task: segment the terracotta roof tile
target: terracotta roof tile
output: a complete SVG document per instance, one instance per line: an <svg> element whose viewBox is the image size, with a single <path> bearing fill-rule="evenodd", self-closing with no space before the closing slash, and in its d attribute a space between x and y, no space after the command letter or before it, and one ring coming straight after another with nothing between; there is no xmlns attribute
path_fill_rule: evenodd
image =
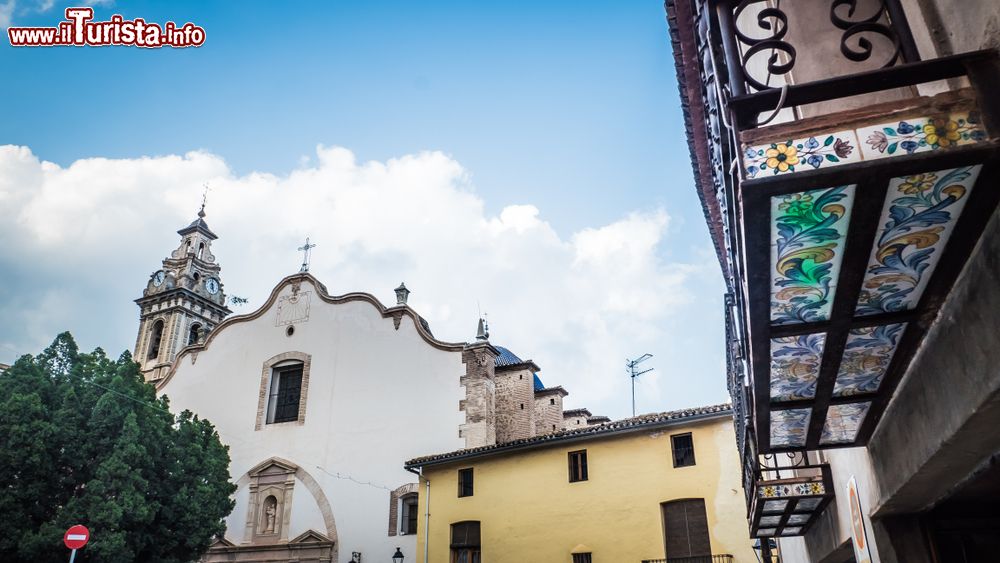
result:
<svg viewBox="0 0 1000 563"><path fill-rule="evenodd" d="M541 446L586 437L594 437L650 427L654 427L688 419L697 419L712 415L723 415L731 412L731 404L723 404L642 415L611 422L527 438L504 443L425 456L409 460L405 464L406 468L446 463L452 461Z"/></svg>

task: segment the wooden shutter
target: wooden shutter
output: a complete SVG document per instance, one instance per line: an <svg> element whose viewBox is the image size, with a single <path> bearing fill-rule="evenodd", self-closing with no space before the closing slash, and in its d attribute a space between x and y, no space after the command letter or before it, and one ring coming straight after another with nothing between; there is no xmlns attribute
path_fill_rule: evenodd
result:
<svg viewBox="0 0 1000 563"><path fill-rule="evenodd" d="M464 548L473 547L478 548L480 545L480 523L477 521L468 521L452 524L451 548Z"/></svg>
<svg viewBox="0 0 1000 563"><path fill-rule="evenodd" d="M710 540L704 499L687 499L663 504L665 533L666 555L668 559L684 557L711 556Z"/></svg>

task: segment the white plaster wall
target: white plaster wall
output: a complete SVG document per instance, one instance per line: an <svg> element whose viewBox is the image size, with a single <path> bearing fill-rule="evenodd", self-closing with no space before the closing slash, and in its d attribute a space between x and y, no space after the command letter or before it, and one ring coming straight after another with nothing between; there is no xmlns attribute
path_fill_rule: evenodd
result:
<svg viewBox="0 0 1000 563"><path fill-rule="evenodd" d="M227 528L225 537L234 543L238 544L242 542L244 538L245 523L248 515L249 488L245 486L238 488L234 496L236 501L233 511L230 514L226 521Z"/></svg>
<svg viewBox="0 0 1000 563"><path fill-rule="evenodd" d="M465 416L457 409L463 392L458 381L465 371L460 352L435 349L419 335L412 319L404 315L397 331L391 317L383 318L372 303L360 301L332 304L320 300L318 289L306 278L300 292L311 292L309 320L296 323L293 337L286 336L286 326L276 326L276 304L258 318L221 326L205 350L180 357L176 371L160 390L170 398L172 410L190 409L215 424L224 442L230 446L231 472L234 482L263 460L273 457L288 459L310 474L325 492L336 520L340 562L349 562L351 551L362 551L366 560L388 560L399 545L408 558L415 555L415 537L388 537L389 491L351 481L347 477L391 489L416 480L416 476L402 469L403 461L422 455L455 450L464 446L457 431ZM273 356L292 350L312 355L304 425L285 423L254 430L263 363ZM289 539L316 525L311 508L300 516L300 508L311 495L300 481L295 484ZM228 520L227 538L238 545L243 541L247 496L242 490L236 494L237 506ZM287 280L278 297L291 294L291 285Z"/></svg>
<svg viewBox="0 0 1000 563"><path fill-rule="evenodd" d="M847 494L847 484L852 475L856 478L859 494L862 504L863 516L868 532L868 541L871 549L872 563L881 563L872 525L870 515L878 506L880 495L867 447L822 450L818 453L821 462L830 463L835 498L805 536L779 540L783 561L790 563L806 563L817 562L851 538L851 517Z"/></svg>
<svg viewBox="0 0 1000 563"><path fill-rule="evenodd" d="M323 516L315 498L307 491L306 486L302 481L296 478L293 491L292 506L292 517L290 521L288 539L292 540L310 529L326 534Z"/></svg>

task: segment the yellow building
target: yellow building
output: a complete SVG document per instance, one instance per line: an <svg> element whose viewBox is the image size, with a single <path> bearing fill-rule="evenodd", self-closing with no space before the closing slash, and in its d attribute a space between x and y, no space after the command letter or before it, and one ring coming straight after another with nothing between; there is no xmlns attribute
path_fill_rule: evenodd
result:
<svg viewBox="0 0 1000 563"><path fill-rule="evenodd" d="M420 473L416 562L421 563L640 563L644 561L743 563L756 561L746 529L746 508L729 404L648 415L500 444L417 458L406 463L406 469Z"/></svg>

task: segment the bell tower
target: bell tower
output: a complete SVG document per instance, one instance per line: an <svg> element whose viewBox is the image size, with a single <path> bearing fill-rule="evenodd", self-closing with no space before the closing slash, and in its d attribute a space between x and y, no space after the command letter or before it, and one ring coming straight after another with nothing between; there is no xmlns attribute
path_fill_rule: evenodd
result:
<svg viewBox="0 0 1000 563"><path fill-rule="evenodd" d="M142 297L134 301L140 306L140 323L135 348L134 360L139 363L147 381L156 381L165 376L178 353L186 346L203 342L209 332L230 313L219 274L221 269L211 251L211 243L218 238L209 228L205 220L205 207L203 203L196 219L189 225L178 231L181 238L179 247L162 261L162 268L151 274Z"/></svg>

